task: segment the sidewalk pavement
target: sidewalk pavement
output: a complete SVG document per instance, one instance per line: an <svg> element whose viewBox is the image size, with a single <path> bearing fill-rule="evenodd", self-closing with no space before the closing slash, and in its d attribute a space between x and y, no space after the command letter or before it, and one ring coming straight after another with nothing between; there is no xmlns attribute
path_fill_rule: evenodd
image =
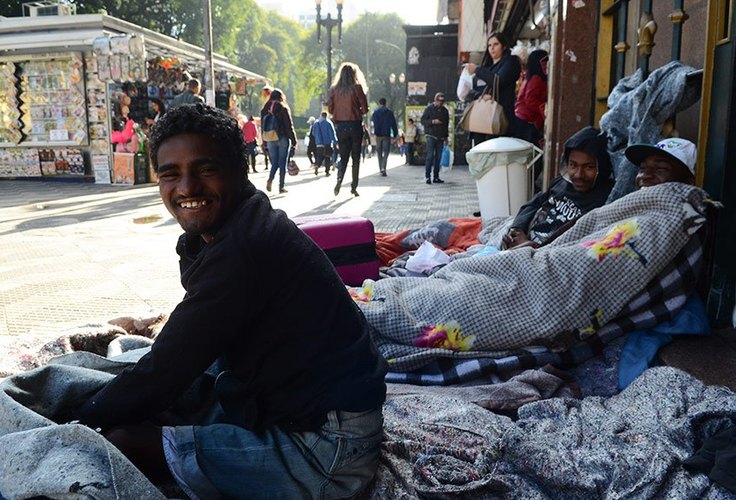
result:
<svg viewBox="0 0 736 500"><path fill-rule="evenodd" d="M26 334L55 335L61 327L103 322L121 315L144 316L170 312L184 295L179 282L178 260L174 247L181 230L162 205L156 185L121 186L52 181L0 181L0 336ZM395 232L452 217L470 217L478 208L476 185L466 166L457 166L442 175L445 184L424 184L424 166L404 166L402 156L390 155L387 177L380 176L376 157L362 164L358 198L350 195L350 167L339 196L334 197L335 174L325 178L323 170L317 177L305 157L296 157L302 173L286 177L287 194L268 193L275 208L283 209L290 217L331 213L361 215L372 220L378 232ZM265 190L267 175L259 163L258 173L248 176L258 189Z"/></svg>

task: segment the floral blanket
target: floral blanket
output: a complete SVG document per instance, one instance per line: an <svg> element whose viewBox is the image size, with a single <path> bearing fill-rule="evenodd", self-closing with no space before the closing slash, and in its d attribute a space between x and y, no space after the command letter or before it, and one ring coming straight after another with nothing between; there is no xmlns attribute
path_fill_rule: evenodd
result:
<svg viewBox="0 0 736 500"><path fill-rule="evenodd" d="M429 278L393 278L364 283L363 287L350 290L372 327L376 344L394 372L410 372L443 358L461 359L500 358L532 352L539 348L561 353L584 339L594 336L613 320L671 263L705 222L707 193L695 187L674 182L638 191L585 215L576 225L549 245L538 249L525 248L453 261Z"/></svg>

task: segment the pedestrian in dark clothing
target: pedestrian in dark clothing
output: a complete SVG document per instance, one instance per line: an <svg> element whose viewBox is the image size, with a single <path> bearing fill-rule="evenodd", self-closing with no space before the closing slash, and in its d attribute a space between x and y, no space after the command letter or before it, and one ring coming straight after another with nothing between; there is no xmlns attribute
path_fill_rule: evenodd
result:
<svg viewBox="0 0 736 500"><path fill-rule="evenodd" d="M313 134L312 128L316 120L315 118L310 116L308 120L309 130L306 137L307 143L307 157L311 165L315 165L316 161L316 147L315 138Z"/></svg>
<svg viewBox="0 0 736 500"><path fill-rule="evenodd" d="M371 481L377 469L381 441L386 365L372 342L367 321L353 301L324 252L247 180L245 143L236 119L219 109L199 103L170 110L152 129L150 148L163 204L185 231L177 245L185 297L172 313L150 350L133 366L125 369L83 403L76 416L84 424L97 429L154 483L176 482L189 498L243 498L267 495L277 498L348 498L357 496Z"/></svg>
<svg viewBox="0 0 736 500"><path fill-rule="evenodd" d="M426 184L439 183L445 183L439 177L440 160L443 146L446 144L449 133L448 129L449 123L449 110L444 106L445 100L445 95L439 91L434 98L434 102L426 107L421 118L421 122L424 127L425 133L426 150L425 169L425 180Z"/></svg>
<svg viewBox="0 0 736 500"><path fill-rule="evenodd" d="M376 145L380 172L382 176L386 176L387 161L392 143L398 138L398 129L395 117L392 111L386 107L386 98L379 98L379 108L375 110L371 117L374 133L376 137Z"/></svg>

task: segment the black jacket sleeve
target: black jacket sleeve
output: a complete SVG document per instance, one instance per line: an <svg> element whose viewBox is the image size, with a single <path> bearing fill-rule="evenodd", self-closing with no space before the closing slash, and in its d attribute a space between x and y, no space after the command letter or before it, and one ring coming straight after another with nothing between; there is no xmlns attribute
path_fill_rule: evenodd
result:
<svg viewBox="0 0 736 500"><path fill-rule="evenodd" d="M539 209L550 195L549 191L543 193L539 193L536 195L528 202L521 207L514 220L511 227L520 229L527 233L528 233L530 224L534 216Z"/></svg>
<svg viewBox="0 0 736 500"><path fill-rule="evenodd" d="M433 119L431 111L433 106L434 105L430 104L425 109L421 117L420 121L422 125L426 128L432 126L432 119Z"/></svg>

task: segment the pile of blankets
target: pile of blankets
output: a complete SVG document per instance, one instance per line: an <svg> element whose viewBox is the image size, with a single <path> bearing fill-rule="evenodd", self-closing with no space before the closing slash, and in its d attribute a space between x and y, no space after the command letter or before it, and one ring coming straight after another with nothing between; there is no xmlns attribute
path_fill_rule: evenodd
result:
<svg viewBox="0 0 736 500"><path fill-rule="evenodd" d="M662 498L733 498L705 475L682 466L708 438L736 424L736 395L727 389L707 386L675 368L650 368L619 395L580 399L580 389L569 375L545 364L577 363L627 331L667 320L681 308L697 274L703 250L698 235L705 221L707 194L691 185L667 184L635 192L580 219L573 228L546 247L458 258L429 277L381 279L350 290L369 320L377 345L391 367L388 382L415 382L422 385L390 384L385 409L385 434L378 474L364 498L460 497L465 498ZM84 325L83 330L46 345L38 360L24 355L16 373L0 382L0 498L166 498L166 485L152 485L131 463L94 430L68 421L69 411L133 361L122 356L112 360L103 356L150 343L163 316L136 322L131 319L111 325ZM535 368L509 378L497 375L507 369ZM81 350L98 352L75 352L48 360L48 354Z"/></svg>
<svg viewBox="0 0 736 500"><path fill-rule="evenodd" d="M495 390L391 386L385 408L384 440L377 477L363 498L714 498L734 498L705 474L684 468L683 464L709 437L736 424L736 394L722 387L706 386L685 373L671 368L651 368L616 397L575 399L566 387L548 381L538 384L550 388L557 397L532 401L519 407L516 419L486 410ZM46 366L9 377L0 384L0 497L11 499L42 497L76 499L166 498L161 486L150 483L121 453L95 431L78 424L56 424L81 396L97 389L128 364L79 351L56 359Z"/></svg>
<svg viewBox="0 0 736 500"><path fill-rule="evenodd" d="M569 230L549 245L536 249L527 248L454 260L428 278L398 278L369 282L351 292L370 323L379 351L388 360L392 373L401 374L389 381L420 383L454 383L499 364L487 360L503 360L509 368L536 366L562 360L566 354L584 350L593 344L603 344L632 329L652 326L669 318L684 305L702 260L702 244L696 235L706 222L707 194L696 187L675 183L669 183L638 191L585 215ZM582 357L575 354L566 361L580 362ZM428 373L425 379L417 378L416 373Z"/></svg>

